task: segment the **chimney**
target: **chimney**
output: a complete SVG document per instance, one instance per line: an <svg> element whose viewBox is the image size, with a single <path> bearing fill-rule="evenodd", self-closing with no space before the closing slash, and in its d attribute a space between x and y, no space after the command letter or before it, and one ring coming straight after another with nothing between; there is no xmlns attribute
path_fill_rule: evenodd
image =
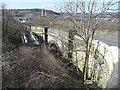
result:
<svg viewBox="0 0 120 90"><path fill-rule="evenodd" d="M41 9L41 16L43 16L43 9Z"/></svg>
<svg viewBox="0 0 120 90"><path fill-rule="evenodd" d="M46 15L46 8L45 10L45 17Z"/></svg>

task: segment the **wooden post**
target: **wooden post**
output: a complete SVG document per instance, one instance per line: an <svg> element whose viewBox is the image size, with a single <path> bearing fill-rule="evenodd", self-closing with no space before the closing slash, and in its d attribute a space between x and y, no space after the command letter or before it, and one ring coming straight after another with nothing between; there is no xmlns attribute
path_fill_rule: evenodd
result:
<svg viewBox="0 0 120 90"><path fill-rule="evenodd" d="M50 27L44 27L44 35L45 43L47 46L48 42L48 28Z"/></svg>

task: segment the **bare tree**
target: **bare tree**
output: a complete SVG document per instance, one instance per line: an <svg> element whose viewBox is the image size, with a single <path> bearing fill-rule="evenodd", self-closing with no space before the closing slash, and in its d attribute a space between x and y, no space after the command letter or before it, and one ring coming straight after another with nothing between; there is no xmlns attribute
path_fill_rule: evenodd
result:
<svg viewBox="0 0 120 90"><path fill-rule="evenodd" d="M85 56L84 61L85 59L84 63L83 70L83 83L84 81L84 80L88 79L88 68L89 56L91 53L92 42L94 38L95 31L98 30L98 29L100 25L100 21L104 19L105 12L109 10L111 6L112 6L117 3L113 0L105 1L98 2L97 0L86 0L88 1L80 0L68 0L68 2L65 2L64 5L64 15L63 15L65 23L67 22L68 27L69 31L68 44L68 58L72 59L72 52L74 51L73 49L75 45L74 45L73 41L75 40L74 37L76 35L82 39L79 39L83 41L82 47L83 46L84 46ZM70 33L74 33L75 34L70 34Z"/></svg>
<svg viewBox="0 0 120 90"><path fill-rule="evenodd" d="M6 28L5 27L5 14L6 4L5 3L1 3L2 16L2 29Z"/></svg>
<svg viewBox="0 0 120 90"><path fill-rule="evenodd" d="M22 41L21 40L21 33L23 33L24 32L26 28L24 27L26 27L25 24L23 24L15 20L13 16L10 11L10 9L9 11L6 7L6 4L4 3L1 4L2 8L2 49L3 53L5 53L16 48L18 48Z"/></svg>

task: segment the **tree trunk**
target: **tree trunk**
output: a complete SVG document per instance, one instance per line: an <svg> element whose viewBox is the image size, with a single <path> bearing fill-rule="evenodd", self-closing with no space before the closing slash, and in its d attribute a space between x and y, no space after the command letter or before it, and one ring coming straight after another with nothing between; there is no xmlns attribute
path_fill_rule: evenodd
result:
<svg viewBox="0 0 120 90"><path fill-rule="evenodd" d="M85 57L85 61L83 69L83 82L84 84L84 80L88 78L88 67L89 55L88 43L86 43L86 48Z"/></svg>

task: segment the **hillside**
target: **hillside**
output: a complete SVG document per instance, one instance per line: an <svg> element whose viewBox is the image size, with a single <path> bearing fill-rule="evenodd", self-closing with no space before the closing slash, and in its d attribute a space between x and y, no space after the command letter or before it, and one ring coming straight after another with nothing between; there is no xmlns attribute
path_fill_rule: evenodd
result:
<svg viewBox="0 0 120 90"><path fill-rule="evenodd" d="M8 12L12 14L11 15L15 18L16 21L20 21L20 22L22 21L28 24L31 24L33 26L48 26L52 27L59 28L60 25L63 24L65 25L63 27L67 25L66 21L65 20L66 17L66 20L69 20L69 16L67 16L67 13L62 12L64 13L58 12L60 13L51 10L41 9L36 8L34 9L8 9ZM118 30L118 23L119 13L117 12L107 12L102 16L99 14L98 16L98 13L94 13L93 16L93 17L97 19L97 18L101 18L102 17L103 19L104 20L100 22L100 29L111 30ZM82 13L77 13L75 14L76 20L76 21L81 22L82 19L81 18ZM88 14L87 12L84 16L84 18L89 17L87 16ZM72 22L71 23L72 25ZM107 26L109 27L106 27Z"/></svg>
<svg viewBox="0 0 120 90"><path fill-rule="evenodd" d="M38 14L41 15L42 11L42 9L36 9L38 8L34 9L8 9L9 12L15 17L22 17L29 13L33 14L34 15ZM47 15L60 15L60 13L55 12L51 10L49 10L43 9L46 10Z"/></svg>

